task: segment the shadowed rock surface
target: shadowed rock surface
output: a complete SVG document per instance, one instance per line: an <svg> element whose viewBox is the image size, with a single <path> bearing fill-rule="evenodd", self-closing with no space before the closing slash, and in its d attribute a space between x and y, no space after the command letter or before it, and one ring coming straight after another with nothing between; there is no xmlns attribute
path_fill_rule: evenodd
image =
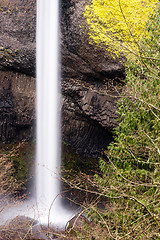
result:
<svg viewBox="0 0 160 240"><path fill-rule="evenodd" d="M0 0L1 15L0 18L0 64L1 68L13 69L33 76L35 75L35 52L36 46L35 42L36 30L36 0L23 0L25 1L17 0Z"/></svg>
<svg viewBox="0 0 160 240"><path fill-rule="evenodd" d="M89 44L88 33L88 27L83 16L84 9L89 0L62 0L60 5L61 11L60 17L61 27L60 39L61 41L61 63L62 99L62 136L64 141L69 144L79 153L87 155L97 156L98 152L107 145L112 140L111 131L116 125L116 103L122 88L119 83L124 77L124 66L117 60L112 59L104 47L98 47L94 44ZM35 120L35 78L35 56L36 0L24 0L23 2L19 0L0 0L1 11L0 24L1 29L0 36L0 109L1 113L0 124L0 141L6 141L16 139L31 138L34 134L33 128Z"/></svg>
<svg viewBox="0 0 160 240"><path fill-rule="evenodd" d="M107 146L112 139L111 130L117 125L116 118L117 118L116 111L116 103L122 88L120 85L120 80L124 78L124 66L117 60L112 59L104 47L98 47L94 44L89 43L88 30L83 14L85 7L90 1L86 0L79 1L77 0L61 0L61 6L62 10L61 17L61 46L62 86L63 100L62 115L63 123L62 128L64 141L68 143L75 148L78 153L82 153L88 155L96 156L100 150Z"/></svg>
<svg viewBox="0 0 160 240"><path fill-rule="evenodd" d="M21 73L9 71L1 71L0 74L0 141L5 142L13 140L29 139L33 137L35 121L35 80L34 78Z"/></svg>
<svg viewBox="0 0 160 240"><path fill-rule="evenodd" d="M112 85L107 87L106 83L88 82L82 82L71 79L66 82L62 83L63 99L62 116L63 122L62 126L63 138L65 142L70 143L73 148L77 150L75 151L80 154L82 153L87 156L91 155L96 157L99 151L104 148L109 144L112 139L111 131L117 124L116 117L117 119L116 110L116 103L119 96L119 92L121 91L121 87Z"/></svg>

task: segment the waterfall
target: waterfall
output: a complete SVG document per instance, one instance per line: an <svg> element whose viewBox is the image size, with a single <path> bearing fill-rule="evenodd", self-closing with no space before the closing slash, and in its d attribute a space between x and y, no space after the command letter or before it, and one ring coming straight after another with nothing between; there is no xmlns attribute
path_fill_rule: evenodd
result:
<svg viewBox="0 0 160 240"><path fill-rule="evenodd" d="M36 199L38 210L39 219L40 223L48 223L48 219L52 224L65 225L71 215L61 204L61 199L58 195L60 190L60 184L57 178L60 165L60 114L60 94L58 74L58 57L59 53L58 44L58 37L59 21L58 17L59 7L58 0L37 0L37 72L37 148L36 157L37 161L36 166Z"/></svg>
<svg viewBox="0 0 160 240"><path fill-rule="evenodd" d="M24 201L17 201L13 206L6 208L6 210L1 213L1 218L0 225L5 223L8 219L12 219L17 216L24 216L33 218L37 220L42 224L53 224L54 227L63 228L77 210L74 212L62 205L60 194L60 181L56 178L60 176L60 159L61 155L60 130L60 87L58 59L59 55L58 33L59 25L58 17L59 7L58 0L37 0L37 19L36 46L37 52L36 57L37 99L37 103L36 107L37 111L37 136L36 159L36 174L35 193L32 198Z"/></svg>

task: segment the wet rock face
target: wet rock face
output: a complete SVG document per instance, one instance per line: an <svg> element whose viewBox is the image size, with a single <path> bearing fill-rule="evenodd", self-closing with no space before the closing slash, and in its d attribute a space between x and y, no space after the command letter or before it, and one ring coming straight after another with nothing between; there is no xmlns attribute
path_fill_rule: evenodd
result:
<svg viewBox="0 0 160 240"><path fill-rule="evenodd" d="M34 78L20 73L8 71L0 71L0 142L6 142L17 139L15 140L29 139L33 137L34 130L35 114L35 80Z"/></svg>
<svg viewBox="0 0 160 240"><path fill-rule="evenodd" d="M35 75L35 52L36 46L35 42L36 30L36 0L0 0L1 13L0 22L0 68L8 68L20 71L32 76Z"/></svg>
<svg viewBox="0 0 160 240"><path fill-rule="evenodd" d="M119 96L118 94L121 90L121 86L108 86L108 90L105 82L98 83L94 82L83 82L79 80L70 79L67 81L62 82L63 96L62 119L62 127L63 137L64 141L68 143L75 149L77 153L82 154L82 153L87 156L92 156L97 157L102 149L106 147L113 139L112 138L111 130L117 125L116 103Z"/></svg>
<svg viewBox="0 0 160 240"><path fill-rule="evenodd" d="M64 141L69 144L80 154L96 156L112 139L111 130L117 125L116 104L118 97L118 92L121 92L120 79L124 79L124 66L117 60L112 59L105 48L89 44L88 33L88 27L83 16L84 7L91 0L61 0L61 12L60 16L61 30L60 36L61 46L61 73L62 99L62 136ZM20 139L33 137L34 133L33 128L35 121L35 78L35 56L36 10L36 0L0 0L1 8L1 12L0 25L1 29L0 34L0 129L0 141L6 141L16 139Z"/></svg>
<svg viewBox="0 0 160 240"><path fill-rule="evenodd" d="M77 115L73 112L68 111L68 109L63 109L63 122L62 126L63 138L64 142L70 144L73 149L75 149L76 153L84 156L87 157L87 156L98 157L102 150L104 148L109 144L112 139L112 137L111 133L107 130L98 125L96 121L92 121L91 119L88 119L82 115L81 116Z"/></svg>
<svg viewBox="0 0 160 240"><path fill-rule="evenodd" d="M34 134L35 116L35 79L32 77L35 75L35 71L36 33L36 0L0 0L1 13L0 22L0 98L0 141L5 142L17 139L17 140L28 139L32 138Z"/></svg>

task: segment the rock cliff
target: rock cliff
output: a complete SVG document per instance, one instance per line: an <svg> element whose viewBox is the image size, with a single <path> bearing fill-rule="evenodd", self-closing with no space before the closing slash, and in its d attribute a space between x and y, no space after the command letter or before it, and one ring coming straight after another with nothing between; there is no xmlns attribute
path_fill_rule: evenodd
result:
<svg viewBox="0 0 160 240"><path fill-rule="evenodd" d="M60 8L61 12L60 16L61 30L60 34L61 48L61 61L60 65L61 69L62 103L62 133L63 139L66 143L71 145L80 154L96 156L101 149L107 145L112 139L111 131L116 125L116 103L122 88L120 83L124 76L124 66L117 60L112 59L107 51L103 46L99 47L94 44L89 43L87 31L88 27L83 16L84 7L90 0L61 0ZM1 15L0 20L0 26L1 30L0 35L0 110L1 114L0 121L0 141L6 141L16 139L31 138L34 133L33 129L35 122L35 60L36 44L35 40L36 26L36 0L30 0L0 0Z"/></svg>
<svg viewBox="0 0 160 240"><path fill-rule="evenodd" d="M18 72L10 71L1 71L0 74L0 141L5 142L13 140L17 140L30 139L32 138L35 131L35 94L36 96L35 89L35 80L34 78Z"/></svg>

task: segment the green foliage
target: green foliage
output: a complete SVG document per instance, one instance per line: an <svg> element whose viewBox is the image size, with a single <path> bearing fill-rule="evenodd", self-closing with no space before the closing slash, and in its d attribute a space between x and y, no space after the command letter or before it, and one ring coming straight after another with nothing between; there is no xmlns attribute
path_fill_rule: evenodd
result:
<svg viewBox="0 0 160 240"><path fill-rule="evenodd" d="M85 13L87 20L90 25L90 37L98 44L104 43L111 44L110 50L115 49L114 53L122 52L126 50L125 42L136 43L138 51L132 46L132 52L127 48L134 57L128 58L126 62L126 85L120 101L118 103L119 126L114 131L115 140L105 152L109 162L100 159L100 166L101 172L93 177L83 174L77 175L75 181L69 179L67 184L72 188L83 191L86 196L85 200L84 207L91 221L91 225L84 225L77 234L77 239L109 239L126 240L135 239L144 240L149 239L156 240L160 239L160 45L159 41L160 37L160 3L157 3L157 8L150 12L149 20L145 24L139 19L138 25L134 29L145 29L145 35L139 40L135 32L134 36L130 31L132 25L128 26L124 16L118 16L118 21L124 20L126 26L120 24L118 33L122 33L124 30L124 39L111 41L116 38L110 38L111 42L107 40L104 23L109 23L114 25L108 28L111 33L116 34L113 29L116 25L112 18L117 17L114 11L112 17L106 14L109 2L113 7L114 1L107 1L93 0L87 8ZM158 1L135 1L136 7L143 13L139 3L154 3ZM126 7L130 6L130 1L121 1ZM117 50L119 40L124 44L119 45ZM136 12L130 15L137 14L136 10L131 9ZM125 33L128 28L128 37ZM146 15L141 19L146 20ZM88 196L91 196L90 200Z"/></svg>
<svg viewBox="0 0 160 240"><path fill-rule="evenodd" d="M33 164L35 152L35 147L33 143L31 142L23 142L18 145L18 148L15 154L11 156L11 158L13 162L15 169L15 174L18 180L22 180L24 181L29 180L33 173Z"/></svg>
<svg viewBox="0 0 160 240"><path fill-rule="evenodd" d="M160 3L158 7L150 17L146 25L147 35L139 43L139 54L131 60L127 60L126 65L126 86L121 99L118 104L119 126L114 130L115 140L109 147L105 153L108 158L108 164L102 158L100 161L101 175L95 175L95 181L97 184L97 195L105 197L110 200L111 210L106 205L106 209L102 211L91 206L89 214L91 218L96 219L99 224L101 224L102 229L106 229L111 239L160 239L160 235L159 231L160 227L160 140L160 46L159 42L160 36Z"/></svg>
<svg viewBox="0 0 160 240"><path fill-rule="evenodd" d="M62 168L64 168L64 173L63 173L65 176L65 171L67 171L67 175L68 175L68 171L71 171L71 175L73 178L73 174L76 174L77 176L77 173L82 172L88 174L92 174L99 168L99 164L97 159L94 158L84 157L77 154L65 143L63 143L62 150Z"/></svg>
<svg viewBox="0 0 160 240"><path fill-rule="evenodd" d="M146 1L138 0L92 0L90 5L87 5L85 9L84 15L88 24L89 28L89 33L90 41L93 41L98 44L105 44L112 55L116 54L117 56L121 56L122 52L128 55L131 52L139 51L139 47L137 43L142 38L148 34L145 28L146 26L145 24L148 18L153 11L153 7L156 7L157 0L144 0Z"/></svg>
<svg viewBox="0 0 160 240"><path fill-rule="evenodd" d="M7 158L8 162L12 163L14 171L13 176L19 184L23 182L23 188L26 188L31 182L33 176L34 164L33 166L35 151L35 143L31 142L16 142L14 143L1 145L1 153L7 156ZM22 188L18 190L20 191L23 189Z"/></svg>
<svg viewBox="0 0 160 240"><path fill-rule="evenodd" d="M159 136L160 130L160 80L159 76L160 60L160 50L159 46L160 30L159 22L160 14L160 9L158 9L156 13L152 16L147 28L150 36L152 36L153 41L147 38L142 40L141 45L142 53L134 62L128 61L126 67L126 89L124 95L119 103L118 113L120 122L118 127L115 131L116 138L116 143L113 143L110 147L110 156L113 161L120 162L121 166L132 166L132 168L144 168L144 166L149 170L155 169L159 162L160 158L160 152L159 148L160 144L160 140Z"/></svg>

